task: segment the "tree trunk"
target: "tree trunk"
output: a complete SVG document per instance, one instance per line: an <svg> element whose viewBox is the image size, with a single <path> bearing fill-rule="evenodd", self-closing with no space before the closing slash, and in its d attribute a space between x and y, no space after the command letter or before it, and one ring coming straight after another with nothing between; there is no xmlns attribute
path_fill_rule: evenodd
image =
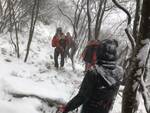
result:
<svg viewBox="0 0 150 113"><path fill-rule="evenodd" d="M39 4L40 0L34 0L34 5L32 11L31 24L30 29L29 38L27 46L27 50L26 55L24 61L25 62L26 62L29 54L30 47L32 40L34 32L35 24L38 16L39 8Z"/></svg>
<svg viewBox="0 0 150 113"><path fill-rule="evenodd" d="M139 90L140 84L141 79L144 74L145 76L145 68L147 61L146 63L146 59L149 53L150 41L150 18L149 20L150 14L150 0L143 0L143 2L142 4L142 0L137 0L138 7L137 8L136 14L135 18L136 18L134 23L138 23L137 24L134 24L134 34L138 34L135 36L136 40L136 45L135 50L131 53L133 53L132 55L131 62L128 68L128 74L127 72L128 77L126 82L124 91L123 96L123 102L122 109L122 113L134 113L137 111L138 107L138 100L136 99L137 95L137 91ZM145 48L145 52L143 53L142 54L143 48ZM139 56L141 55L144 54L144 56L140 57ZM141 9L141 8L139 7L142 7L142 12ZM138 22L138 20L142 20L140 21ZM141 10L141 13L140 12Z"/></svg>
<svg viewBox="0 0 150 113"><path fill-rule="evenodd" d="M95 27L95 39L98 39L101 27L102 23L102 21L104 14L107 1L108 0L104 0L100 1L99 5L99 9L97 15Z"/></svg>
<svg viewBox="0 0 150 113"><path fill-rule="evenodd" d="M17 22L16 23L15 12L14 12L14 9L12 8L13 11L13 21L14 21L14 27L15 27L15 35L16 35L16 52L17 52L17 57L20 58L20 47L19 47L18 27L17 27ZM13 6L12 6L13 7Z"/></svg>
<svg viewBox="0 0 150 113"><path fill-rule="evenodd" d="M1 0L0 1L0 15L2 18L3 14L3 9Z"/></svg>
<svg viewBox="0 0 150 113"><path fill-rule="evenodd" d="M90 8L90 0L87 0L87 10L88 22L88 40L90 40L92 38L91 33L91 21Z"/></svg>

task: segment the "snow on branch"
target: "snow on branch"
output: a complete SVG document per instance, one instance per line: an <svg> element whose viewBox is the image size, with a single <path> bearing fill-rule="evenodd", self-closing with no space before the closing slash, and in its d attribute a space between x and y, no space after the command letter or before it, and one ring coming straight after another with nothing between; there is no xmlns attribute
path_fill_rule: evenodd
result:
<svg viewBox="0 0 150 113"><path fill-rule="evenodd" d="M137 54L137 59L141 60L140 61L139 66L140 64L140 68L141 67L146 64L147 64L149 58L150 52L150 39L145 39L147 40L144 40L141 42L144 46L140 51L138 55ZM145 56L147 57L143 57L143 55Z"/></svg>
<svg viewBox="0 0 150 113"><path fill-rule="evenodd" d="M146 108L147 113L150 113L150 106L149 97L149 93L147 89L144 81L143 76L141 78L140 84L141 88L140 86L141 90L142 96L144 100L145 110Z"/></svg>
<svg viewBox="0 0 150 113"><path fill-rule="evenodd" d="M146 72L146 70L150 54L150 40L148 39L147 39L142 42L144 45L144 46L140 51L140 52L137 57L140 59L140 63L139 64L142 68L142 74L140 82L140 86L142 95L144 100L145 108L147 112L148 113L150 113L150 104L149 97L149 93L146 87L146 83L144 82L145 80L144 79ZM146 55L146 58L144 59L143 55Z"/></svg>

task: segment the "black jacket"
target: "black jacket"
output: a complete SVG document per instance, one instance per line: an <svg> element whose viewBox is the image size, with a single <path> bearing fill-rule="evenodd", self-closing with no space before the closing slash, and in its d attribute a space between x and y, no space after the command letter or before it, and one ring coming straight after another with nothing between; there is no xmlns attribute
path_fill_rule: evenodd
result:
<svg viewBox="0 0 150 113"><path fill-rule="evenodd" d="M82 82L81 87L77 95L66 105L66 110L63 112L66 113L70 111L73 110L78 107L82 104L83 105L82 109L82 113L108 113L112 106L115 98L117 94L119 88L120 80L122 79L123 73L122 68L121 68L113 63L105 64L100 66L96 66L96 68L91 71L88 71L85 76Z"/></svg>

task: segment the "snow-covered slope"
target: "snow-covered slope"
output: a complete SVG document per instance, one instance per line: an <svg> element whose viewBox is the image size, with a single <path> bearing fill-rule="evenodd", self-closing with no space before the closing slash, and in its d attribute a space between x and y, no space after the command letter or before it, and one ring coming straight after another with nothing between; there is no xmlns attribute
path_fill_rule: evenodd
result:
<svg viewBox="0 0 150 113"><path fill-rule="evenodd" d="M71 96L75 89L77 90L82 79L82 74L76 73L78 72L74 73L71 69L66 68L62 71L63 70L56 71L54 68L48 69L44 66L35 64L25 64L25 63L14 58L8 58L12 60L13 61L9 62L5 61L5 57L1 56L0 61L1 74L0 77L0 107L0 112L4 110L5 111L1 113L10 113L10 110L14 111L14 113L22 113L19 111L23 110L24 112L25 113L29 113L29 111L33 113L38 113L38 111L36 111L36 108L42 106L42 103L38 100L29 98L29 101L26 97L25 101L24 98L19 100L12 97L10 94L11 93L23 94L28 95L35 95L44 98L49 98L55 100L60 100L64 102L67 102L71 97ZM6 108L7 109L9 110L7 112ZM22 107L25 106L27 107Z"/></svg>
<svg viewBox="0 0 150 113"><path fill-rule="evenodd" d="M10 43L10 41L9 34L1 34L0 45L0 68L1 72L0 77L0 113L41 113L40 109L37 109L43 106L43 103L39 100L38 99L29 97L19 99L12 97L12 93L28 95L35 95L44 98L48 98L54 100L60 100L63 102L67 102L78 89L81 81L83 77L83 66L78 64L76 64L76 71L73 71L71 66L71 62L68 60L64 61L66 62L65 67L63 70L55 70L54 66L53 55L53 49L50 44L51 44L51 37L55 34L55 30L48 26L44 26L42 23L38 23L36 27L35 33L31 47L31 49L27 63L24 63L23 60L25 55L25 51L28 37L28 33L25 29L23 33L19 35L20 39L20 48L21 58L17 59L13 51L13 47Z"/></svg>
<svg viewBox="0 0 150 113"><path fill-rule="evenodd" d="M35 32L32 43L28 61L25 64L23 61L25 55L25 51L28 37L28 32L29 31L25 30L19 35L20 39L20 48L21 58L17 59L13 51L13 47L10 42L9 34L1 34L0 43L0 113L50 113L56 111L55 107L51 107L47 106L44 102L39 99L35 97L16 98L12 96L12 93L27 95L34 95L43 98L47 98L60 101L65 102L69 101L77 92L80 86L80 84L83 78L83 66L81 62L76 62L76 71L73 71L71 65L70 60L66 60L66 62L64 70L55 70L54 66L53 57L53 49L50 44L51 42L51 37L55 34L55 29L50 26L46 26L41 23L38 23ZM121 97L118 95L114 108L112 113L120 113L121 109ZM142 106L140 113L145 113Z"/></svg>

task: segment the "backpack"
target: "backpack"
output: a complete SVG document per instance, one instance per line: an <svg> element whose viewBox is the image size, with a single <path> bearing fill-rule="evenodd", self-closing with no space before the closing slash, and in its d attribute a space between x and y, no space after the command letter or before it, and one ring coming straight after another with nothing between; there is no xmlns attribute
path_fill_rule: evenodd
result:
<svg viewBox="0 0 150 113"><path fill-rule="evenodd" d="M98 45L99 45L99 41L95 40L90 40L92 41L89 41L87 45L83 51L81 56L82 56L83 61L87 62L85 63L96 64L96 53Z"/></svg>
<svg viewBox="0 0 150 113"><path fill-rule="evenodd" d="M59 40L57 36L54 36L52 40L52 47L57 47L59 43Z"/></svg>

